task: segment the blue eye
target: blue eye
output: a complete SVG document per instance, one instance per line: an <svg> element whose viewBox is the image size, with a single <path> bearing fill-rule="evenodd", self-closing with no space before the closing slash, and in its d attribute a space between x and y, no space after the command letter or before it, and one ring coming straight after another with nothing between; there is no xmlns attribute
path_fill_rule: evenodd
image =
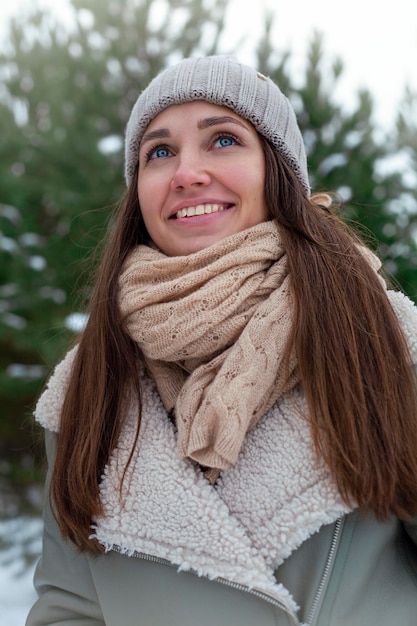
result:
<svg viewBox="0 0 417 626"><path fill-rule="evenodd" d="M169 152L167 148L163 147L158 147L152 154L153 158L161 158L169 156Z"/></svg>
<svg viewBox="0 0 417 626"><path fill-rule="evenodd" d="M224 135L217 138L214 143L214 147L218 148L227 147L234 145L238 142L236 138L232 135Z"/></svg>
<svg viewBox="0 0 417 626"><path fill-rule="evenodd" d="M155 159L165 158L169 156L170 155L170 151L167 147L163 146L158 146L156 147L152 147L148 152L145 157L145 160L148 161Z"/></svg>

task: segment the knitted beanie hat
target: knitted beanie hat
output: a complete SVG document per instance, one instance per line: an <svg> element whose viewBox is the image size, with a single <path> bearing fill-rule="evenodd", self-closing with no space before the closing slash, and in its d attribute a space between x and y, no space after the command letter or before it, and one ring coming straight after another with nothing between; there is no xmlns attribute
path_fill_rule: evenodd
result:
<svg viewBox="0 0 417 626"><path fill-rule="evenodd" d="M255 70L240 63L231 57L221 56L213 56L201 58L189 58L163 71L153 79L146 89L141 93L133 108L126 128L125 149L125 178L128 185L131 181L138 161L139 147L144 131L153 118L170 105L200 100L227 107L251 123L260 134L269 140L273 147L277 150L299 179L307 195L310 194L305 147L292 106L275 83Z"/></svg>

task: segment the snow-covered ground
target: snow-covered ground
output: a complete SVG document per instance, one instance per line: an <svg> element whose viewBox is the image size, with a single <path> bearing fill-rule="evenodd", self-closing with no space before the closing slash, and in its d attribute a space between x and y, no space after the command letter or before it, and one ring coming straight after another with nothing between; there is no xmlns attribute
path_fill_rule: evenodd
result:
<svg viewBox="0 0 417 626"><path fill-rule="evenodd" d="M33 587L32 581L34 569L40 553L41 547L42 519L38 518L20 516L16 518L0 519L0 626L24 626L27 614L36 597Z"/></svg>

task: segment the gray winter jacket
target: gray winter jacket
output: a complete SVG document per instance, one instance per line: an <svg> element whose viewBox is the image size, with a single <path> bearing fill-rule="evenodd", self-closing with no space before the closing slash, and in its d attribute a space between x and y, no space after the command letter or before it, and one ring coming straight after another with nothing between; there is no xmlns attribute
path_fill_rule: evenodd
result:
<svg viewBox="0 0 417 626"><path fill-rule="evenodd" d="M236 465L223 473L215 488L209 484L199 469L176 454L175 428L167 418L153 382L143 376L144 407L140 439L130 464L120 499L120 476L129 455L137 412L132 406L118 444L107 466L99 489L105 513L95 521L92 533L108 550L100 556L81 555L61 538L51 513L46 509L43 553L34 578L39 597L27 620L27 626L55 625L68 626L204 626L222 624L229 626L291 626L303 624L322 626L417 626L417 520L406 524L395 518L380 522L344 504L325 464L314 455L308 422L299 416L306 406L300 390L282 397L247 436ZM51 464L62 399L73 356L71 352L58 367L36 409L36 417L45 427ZM417 361L416 310L400 293L393 301L414 357Z"/></svg>

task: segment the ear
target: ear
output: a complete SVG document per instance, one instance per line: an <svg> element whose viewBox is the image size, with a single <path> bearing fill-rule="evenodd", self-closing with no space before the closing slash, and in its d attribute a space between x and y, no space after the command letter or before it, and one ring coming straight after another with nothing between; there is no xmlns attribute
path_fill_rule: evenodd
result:
<svg viewBox="0 0 417 626"><path fill-rule="evenodd" d="M315 193L310 197L310 201L314 204L321 206L327 209L330 208L333 203L333 199L332 198L329 194L321 192L317 192L319 193Z"/></svg>

